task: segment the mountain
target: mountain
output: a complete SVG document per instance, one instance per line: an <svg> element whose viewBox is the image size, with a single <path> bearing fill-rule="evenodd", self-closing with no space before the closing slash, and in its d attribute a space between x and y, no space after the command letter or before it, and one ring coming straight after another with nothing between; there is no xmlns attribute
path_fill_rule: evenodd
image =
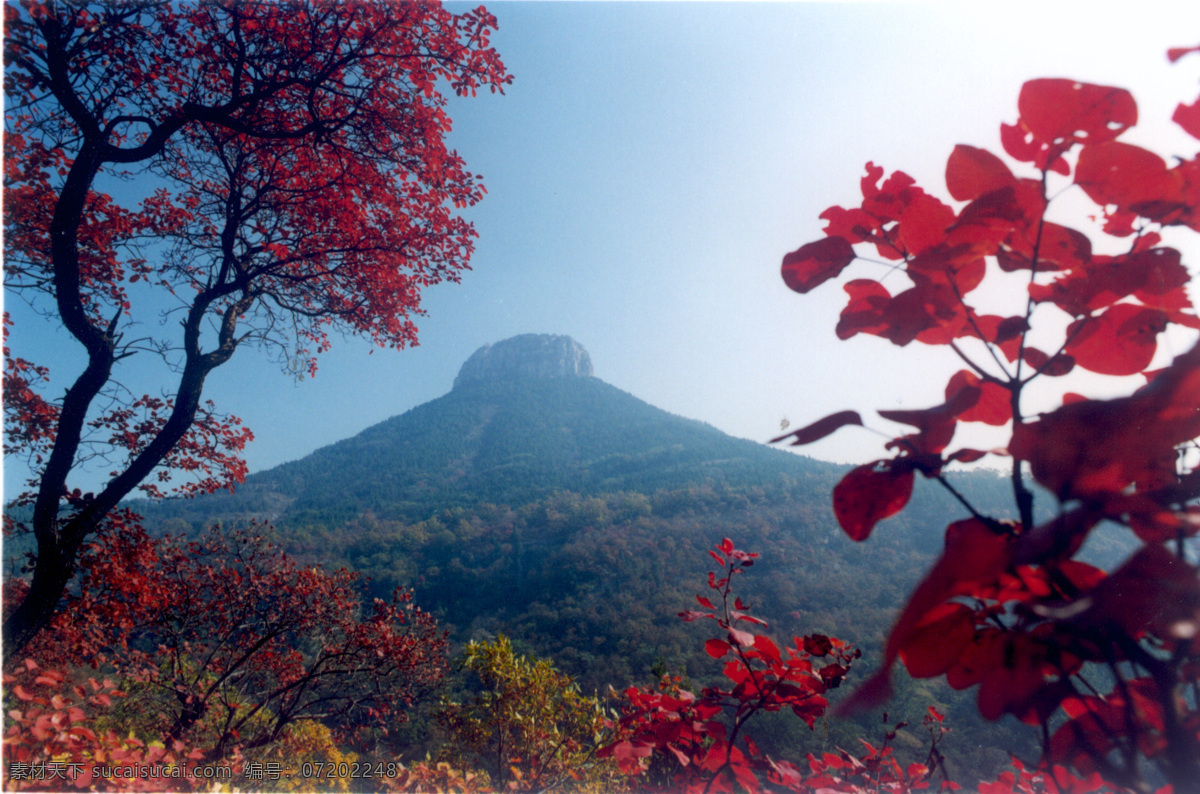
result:
<svg viewBox="0 0 1200 794"><path fill-rule="evenodd" d="M151 516L169 515L197 523L250 514L285 526L297 523L336 525L367 510L422 519L437 509L488 502L519 504L560 491L591 494L627 491L651 492L708 482L732 485L765 485L787 478L830 477L835 467L730 436L708 425L664 412L594 377L588 352L570 337L527 334L480 348L464 363L450 393L297 460L248 477L235 496L222 495L169 506L164 512L145 506Z"/></svg>

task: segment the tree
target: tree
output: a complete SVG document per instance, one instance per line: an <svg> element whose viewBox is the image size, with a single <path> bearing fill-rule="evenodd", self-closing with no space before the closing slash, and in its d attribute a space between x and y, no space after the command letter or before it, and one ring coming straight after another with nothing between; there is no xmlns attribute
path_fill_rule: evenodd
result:
<svg viewBox="0 0 1200 794"><path fill-rule="evenodd" d="M448 755L459 762L474 756L482 759L497 790L546 791L565 785L573 789L585 784L607 781L617 773L609 764L596 762L595 755L606 735L604 712L597 698L583 695L571 677L557 671L549 661L516 654L509 639L502 635L489 642L469 642L460 667L477 677L481 687L469 702L444 704L437 719L449 731Z"/></svg>
<svg viewBox="0 0 1200 794"><path fill-rule="evenodd" d="M1060 79L1036 79L1022 86L1017 123L1001 125L1002 148L1028 177L989 151L959 144L946 165L946 185L955 207L923 191L909 176L867 163L861 207L826 209L825 237L784 256L782 271L786 285L803 294L838 276L857 259L889 276L846 281L849 300L836 329L841 340L866 332L905 347L914 341L948 347L966 366L947 383L944 403L925 410L880 410L881 417L915 429L888 442L891 456L852 469L833 490L833 512L851 539L864 541L879 521L905 508L918 472L948 488L969 515L947 527L943 554L904 605L886 641L884 667L857 691L850 708L886 699L890 667L899 659L915 677L942 676L955 688L978 687L978 710L990 720L1009 713L1042 729L1045 768L1059 763L1130 789L1147 790L1147 765L1152 765L1180 792L1200 787L1200 642L1200 581L1189 540L1200 527L1194 502L1200 495L1195 438L1200 435L1200 345L1152 371L1159 338L1171 325L1200 328L1185 289L1190 277L1178 250L1161 244L1168 226L1200 232L1200 160L1179 158L1172 167L1150 150L1116 140L1137 122L1137 103L1124 89ZM1142 375L1147 384L1125 398L1098 401L1067 391L1056 409L1032 416L1024 403L1030 382L1065 376L1074 370L1116 376ZM943 475L949 463L976 461L990 455L1007 459L1013 496L1012 516L984 516ZM1124 526L1140 546L1120 567L1109 573L1074 558L1085 541L1105 521ZM1049 220L1052 199L1065 193L1082 194L1099 207L1089 233ZM980 422L1011 431L993 450L949 449L959 422ZM985 314L975 308L980 286L1015 278L1024 290L1010 313ZM863 419L845 410L774 440L804 445ZM1030 477L1055 497L1058 512L1051 520L1037 520ZM1173 117L1191 136L1200 138L1199 102L1179 106ZM1015 776L988 790L1013 790Z"/></svg>
<svg viewBox="0 0 1200 794"><path fill-rule="evenodd" d="M245 473L236 455L250 434L201 402L205 378L245 343L273 346L287 369L311 372L332 331L350 331L397 350L415 342L421 289L457 277L470 258L475 232L454 210L479 201L484 189L443 139L451 124L439 85L444 80L460 95L502 88L511 80L488 39L496 20L482 8L456 15L431 2L267 2L207 0L181 5L153 1L117 4L24 0L6 5L5 288L66 329L86 353L87 363L58 401L37 392L46 369L5 352L7 441L29 457L37 475L23 501L31 504L37 557L28 594L4 620L6 664L50 620L85 540L116 505L139 486L154 496L174 472L201 474L185 493L232 485ZM118 363L133 355L162 357L175 373L165 396L130 397L120 391ZM96 493L75 493L68 486L73 469L88 455L102 455L112 466L109 480ZM152 195L132 206L100 191L122 177L155 187ZM157 312L172 320L156 332L143 322Z"/></svg>
<svg viewBox="0 0 1200 794"><path fill-rule="evenodd" d="M650 780L649 787L665 786L686 792L762 791L763 781L801 791L802 776L791 763L767 758L743 729L758 712L790 710L811 728L829 705L824 693L841 685L853 661L862 655L842 640L817 634L794 638L793 644L782 651L771 638L753 629L767 624L750 613L750 607L734 594L734 579L752 565L759 554L738 550L728 537L709 552L718 565L718 572L708 572L708 586L719 599L719 605L707 596L696 596L700 609L679 613L682 620L712 619L722 635L705 641L705 652L715 660L724 660L723 675L733 684L729 690L718 686L705 687L699 696L683 687L679 677L664 676L658 688L629 686L624 693L627 703L621 718L616 741L601 749L599 757L616 759L622 770L633 778L645 777L658 759L663 780Z"/></svg>
<svg viewBox="0 0 1200 794"><path fill-rule="evenodd" d="M81 556L81 585L51 625L25 648L42 668L103 667L109 675L120 676L128 698L126 727L137 727L144 736L160 737L166 747L185 741L199 761L210 762L274 745L300 722L320 722L346 733L373 724L386 729L439 683L447 670L447 634L401 590L390 600L360 605L357 576L345 570L328 573L317 567L301 568L255 530L209 530L201 540L149 539L127 511L118 511Z"/></svg>

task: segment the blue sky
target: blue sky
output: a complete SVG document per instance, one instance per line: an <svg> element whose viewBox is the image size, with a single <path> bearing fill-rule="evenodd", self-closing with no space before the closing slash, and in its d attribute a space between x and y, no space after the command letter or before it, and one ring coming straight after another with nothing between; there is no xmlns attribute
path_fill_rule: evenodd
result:
<svg viewBox="0 0 1200 794"><path fill-rule="evenodd" d="M778 275L781 255L822 235L818 214L831 204L857 204L859 178L868 160L913 174L930 191L946 197L941 173L956 142L999 150L998 125L1016 118L1016 97L1025 79L1051 75L1128 87L1138 100L1143 122L1127 139L1190 156L1196 147L1168 121L1175 102L1195 98L1200 77L1200 56L1169 66L1165 48L1200 42L1200 10L1190 4L1122 6L1125 15L1051 4L993 6L870 4L500 3L489 6L500 22L493 41L516 80L505 95L454 101L452 143L483 178L490 195L467 213L481 233L472 269L459 283L428 290L418 347L404 352L373 350L365 340L337 340L314 379L295 381L254 350L243 350L210 377L208 394L221 409L241 416L258 437L246 454L253 472L296 458L447 392L460 365L477 347L523 332L569 334L589 349L597 376L667 411L705 421L734 435L763 441L777 433L783 418L798 426L833 411L934 405L955 365L943 351L914 345L902 350L874 337L839 343L832 332L845 295L832 285L805 297L788 292ZM74 376L79 361L68 339L9 301L18 319L14 352L50 364L56 377ZM865 461L883 454L878 436L845 431L807 451L826 460ZM122 377L152 392L158 376L131 359ZM1186 239L1185 260L1195 271L1200 256ZM10 465L4 481L10 494L21 470ZM1191 341L1178 339L1165 346L1177 354Z"/></svg>

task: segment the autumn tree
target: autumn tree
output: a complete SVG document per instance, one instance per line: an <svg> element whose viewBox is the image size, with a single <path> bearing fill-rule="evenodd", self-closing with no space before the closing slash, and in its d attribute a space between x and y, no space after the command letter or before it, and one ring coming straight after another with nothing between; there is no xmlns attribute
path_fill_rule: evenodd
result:
<svg viewBox="0 0 1200 794"><path fill-rule="evenodd" d="M205 378L245 344L269 346L293 371L311 371L331 332L352 332L397 350L414 343L422 288L458 277L472 253L474 229L455 212L479 200L484 188L443 139L450 126L442 84L461 95L503 88L510 79L488 39L496 20L482 8L456 15L431 2L259 2L241 1L96 3L25 0L5 5L5 289L66 330L87 355L61 399L45 395L46 367L5 351L6 453L27 455L35 475L25 496L37 549L30 589L3 622L6 665L53 616L83 544L120 500L140 488L150 494L207 492L240 481L245 471L238 454L250 433L201 399ZM127 395L120 387L121 362L161 356L170 374L159 396ZM109 478L94 494L72 489L72 476L85 458L104 460ZM140 203L104 192L133 179L147 195Z"/></svg>
<svg viewBox="0 0 1200 794"><path fill-rule="evenodd" d="M1164 244L1164 234L1200 231L1200 159L1177 157L1172 165L1153 152L1118 139L1139 120L1136 102L1127 90L1060 78L1025 82L1018 99L1019 118L999 130L1006 159L978 147L955 146L944 170L950 204L918 187L910 176L867 163L860 206L825 210L825 236L783 257L786 285L805 294L862 261L865 275L843 283L849 299L836 327L839 339L869 333L904 348L914 342L944 347L964 365L946 384L943 404L921 410L882 410L879 416L911 428L886 444L890 455L850 470L833 490L833 509L843 529L856 541L866 540L878 522L906 507L917 473L942 484L959 500L966 515L946 527L944 552L904 605L886 641L884 667L858 691L850 707L876 703L887 697L889 669L900 660L915 677L944 676L954 688L978 687L978 708L986 719L1010 714L1042 729L1045 770L1057 763L1132 790L1149 790L1151 765L1180 792L1200 787L1200 586L1193 548L1200 483L1195 440L1200 434L1200 346L1162 366L1155 363L1161 340L1171 327L1200 328L1186 289L1190 277L1179 250ZM998 458L1009 471L1013 501L1011 515L984 515L944 477L948 464ZM1081 372L1143 378L1145 385L1124 398L1100 400L1063 389L1060 401L1037 412L1029 407L1030 384ZM1137 550L1110 573L1076 558L1085 541L1105 523L1122 526ZM776 439L804 445L863 419L845 410ZM1006 434L992 449L952 445L959 423L984 423ZM995 314L979 310L982 287L1005 281L1016 282L1015 303ZM1064 224L1057 197L1091 200L1093 215L1076 228ZM1172 118L1192 137L1200 138L1200 105L1180 105ZM1038 519L1032 478L1055 501L1053 518ZM1010 774L987 791L1031 790L1028 777Z"/></svg>
<svg viewBox="0 0 1200 794"><path fill-rule="evenodd" d="M208 530L200 539L150 539L127 510L117 510L81 555L79 593L68 596L62 611L26 648L27 657L46 667L65 664L76 669L99 668L120 679L128 694L127 725L168 744L185 741L198 761L209 762L276 744L300 723L319 722L334 728L344 740L364 725L388 728L407 719L407 710L439 684L448 667L446 633L401 590L390 600L361 604L359 577L351 572L299 566L261 534L262 527Z"/></svg>
<svg viewBox="0 0 1200 794"><path fill-rule="evenodd" d="M573 790L589 784L600 785L619 775L614 765L596 760L596 753L607 736L605 715L598 697L584 695L571 677L556 670L549 660L518 654L507 637L500 635L493 641L467 643L459 668L473 678L474 695L460 702L445 702L437 719L450 735L444 754L459 763L480 759L496 790L546 791L561 787Z"/></svg>

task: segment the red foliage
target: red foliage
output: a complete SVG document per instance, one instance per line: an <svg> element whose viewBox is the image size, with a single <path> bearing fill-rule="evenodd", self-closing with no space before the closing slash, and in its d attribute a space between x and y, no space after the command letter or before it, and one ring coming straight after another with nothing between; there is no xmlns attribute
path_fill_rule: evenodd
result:
<svg viewBox="0 0 1200 794"><path fill-rule="evenodd" d="M397 350L414 343L422 289L457 276L468 265L476 233L457 211L480 200L485 189L444 139L451 126L442 84L461 95L500 90L511 80L489 40L496 20L482 7L456 15L436 3L233 2L206 0L186 4L58 3L27 0L5 5L5 286L69 332L88 361L57 402L36 393L46 370L4 351L8 448L28 450L35 474L31 528L39 544L34 574L25 599L4 622L5 663L50 620L85 540L120 501L138 487L160 497L169 481L188 495L234 485L245 475L238 454L251 435L232 418L218 417L201 399L205 379L244 343L268 346L288 371L312 373L332 331L350 331ZM126 396L113 374L117 362L133 355L162 358L168 368L162 396ZM107 484L86 498L63 502L79 462L97 454L114 466ZM136 206L99 191L108 176L136 178L153 192ZM170 322L147 323L166 309Z"/></svg>
<svg viewBox="0 0 1200 794"><path fill-rule="evenodd" d="M931 706L921 722L930 739L926 761L901 767L891 745L906 722L887 727L879 747L860 739L864 749L859 756L842 749L807 758L808 771L764 755L743 729L758 711L791 710L811 727L828 706L824 693L839 685L860 653L839 639L817 634L793 638L793 645L782 650L769 637L754 630L764 625L732 591L733 579L753 564L758 555L736 549L728 538L709 553L720 566L719 573L710 573L708 587L720 596L720 607L708 596L696 596L701 609L680 613L681 620L714 620L722 634L704 642L707 655L724 662L723 674L734 687L705 687L699 695L682 687L681 678L664 676L657 688L626 688L621 720L613 726L615 739L597 753L597 757L614 759L628 776L631 790L714 792L787 790L809 794L864 794L868 792L955 791L962 787L946 778L939 744L948 731L941 713ZM980 790L998 794L1081 794L1108 789L1094 771L1082 779L1059 765L1048 771L1029 771L1014 757L1015 772L1003 772L995 783L980 783ZM960 610L947 612L940 622L923 627L931 637L954 631L962 641L962 631L954 626ZM940 771L944 781L935 784L934 776Z"/></svg>
<svg viewBox="0 0 1200 794"><path fill-rule="evenodd" d="M182 475L188 478L174 487L172 495L189 497L226 488L231 491L244 480L248 468L238 454L254 436L249 429L241 426L240 418L216 414L211 400L197 407L192 423L182 438L164 455L155 472L157 482L144 482L137 487L154 499L167 496L158 483L165 484ZM126 466L141 453L152 440L160 435L174 406L174 400L145 396L132 401L128 406L113 409L88 422L91 427L109 434L101 439L115 454L124 453L126 461L114 461L120 467L110 473L113 478L119 476L122 462Z"/></svg>
<svg viewBox="0 0 1200 794"><path fill-rule="evenodd" d="M948 526L944 552L902 609L887 639L884 667L856 693L850 709L886 698L890 666L899 658L915 677L944 675L954 688L978 687L978 709L990 720L1007 713L1045 727L1043 770L1009 775L986 791L1094 791L1104 780L1139 789L1147 760L1181 791L1200 779L1200 640L1200 580L1185 541L1199 530L1200 471L1194 469L1200 426L1200 345L1153 372L1160 335L1173 325L1200 328L1186 289L1190 277L1178 250L1160 245L1163 226L1200 229L1200 158L1175 158L1175 166L1148 150L1116 140L1137 122L1137 106L1129 91L1063 79L1026 82L1019 96L1017 122L1000 128L1007 156L1032 168L1031 176L1020 176L1000 157L975 147L956 146L947 163L946 184L957 210L924 192L900 171L881 181L884 170L868 162L861 207L827 209L825 238L783 258L784 282L804 293L844 272L858 258L885 257L892 292L876 280L857 278L844 284L850 299L836 328L839 338L871 333L904 347L914 341L949 347L968 367L949 380L945 404L924 410L880 411L881 416L916 428L886 444L895 455L851 470L833 490L834 515L856 542L907 503L915 471L944 485L971 515ZM1143 375L1149 383L1124 399L1092 400L1067 392L1059 409L1031 417L1021 408L1026 386L1039 376L1060 377L1077 368L1104 375ZM950 461L975 461L989 454L1010 458L1014 517L984 516L942 476ZM1096 255L1088 234L1046 220L1051 198L1072 183L1099 206L1107 245L1130 237L1124 254ZM1124 525L1145 545L1111 574L1071 558L1103 521ZM1025 279L1027 290L1009 316L983 315L970 303L972 294L989 276ZM948 452L960 422L978 422L1011 429L1010 439L990 452L964 448ZM860 420L843 411L777 439L803 445ZM1058 497L1058 516L1036 521L1028 475ZM1197 104L1178 106L1174 120L1195 136ZM1075 779L1061 764L1088 777Z"/></svg>
<svg viewBox="0 0 1200 794"><path fill-rule="evenodd" d="M658 689L630 687L623 692L627 702L618 730L619 740L597 752L600 758L615 758L623 771L635 778L645 772L654 754L674 760L671 786L687 792L748 790L760 791L765 780L780 782L791 765L781 766L762 754L751 739L743 733L743 727L758 711L790 710L812 727L829 703L823 693L840 685L854 660L862 655L839 639L818 635L793 638L793 644L781 650L773 640L755 630L766 623L750 614L750 607L733 594L733 580L751 566L759 555L736 549L732 541L726 538L709 553L718 564L719 572L709 574L708 586L719 598L719 607L710 597L696 596L701 609L679 613L682 620L713 619L722 634L705 642L705 651L716 660L724 660L723 674L731 685L728 689L719 686L705 687L699 696L681 687L679 679L664 677Z"/></svg>
<svg viewBox="0 0 1200 794"><path fill-rule="evenodd" d="M85 683L70 685L62 672L38 667L32 660L26 659L22 671L6 679L6 686L15 697L4 737L3 752L4 763L3 784L6 791L83 789L125 791L162 791L168 786L180 790L211 788L213 781L196 772L196 763L203 756L180 741L146 743L132 735L119 736L114 730L93 729L94 715L108 710L116 699L126 695L108 679L88 678ZM142 773L125 775L140 769Z"/></svg>
<svg viewBox="0 0 1200 794"><path fill-rule="evenodd" d="M119 513L82 557L81 589L51 626L26 648L42 665L103 666L138 684L140 711L162 715L152 728L169 743L187 740L198 758L210 761L275 742L287 726L303 719L353 727L404 720L406 708L438 683L447 670L447 639L430 615L412 604L409 593L398 591L393 601L360 605L355 574L300 567L255 532L210 530L201 541L149 540L129 513Z"/></svg>
<svg viewBox="0 0 1200 794"><path fill-rule="evenodd" d="M48 369L12 355L7 343L12 322L5 311L3 317L4 358L3 389L5 455L27 454L36 465L41 463L54 440L59 411L58 406L39 395L34 387L48 379Z"/></svg>
<svg viewBox="0 0 1200 794"><path fill-rule="evenodd" d="M926 761L901 766L891 744L908 723L889 725L886 711L883 716L885 732L878 747L860 738L863 749L858 756L843 749L807 757L807 772L791 763L765 756L744 729L756 712L790 709L811 727L828 705L823 693L838 686L861 653L840 640L820 634L798 637L782 652L772 639L754 629L764 625L732 591L732 580L753 564L758 555L739 550L726 538L709 553L721 568L709 576L708 587L720 596L720 607L709 596L696 596L701 609L679 613L682 620L714 620L722 634L705 641L707 655L725 662L723 672L734 688L706 687L699 694L684 688L680 677L663 676L657 688L629 687L619 722L611 725L613 741L598 751L597 758L614 760L627 775L633 791L734 792L791 791L806 794L866 794L870 792L956 791L962 787L947 778L940 743L949 731L940 712L930 705L921 722L930 739ZM1011 771L1002 772L994 783L982 782L977 790L991 794L1082 794L1113 790L1094 769L1085 769L1082 778L1058 763L1043 770L1029 770L1014 756ZM921 665L938 665L942 645L970 643L969 608L961 604L943 604L917 629L924 634L904 654L911 673L920 676L940 673ZM1063 703L1068 713L1096 723L1097 735L1120 730L1113 700L1093 697ZM1141 686L1134 689L1137 708L1153 713L1154 705ZM447 790L477 790L462 775L444 783ZM1066 724L1051 740L1077 751ZM418 784L427 782L434 770L421 768L406 779ZM991 690L1003 697L1013 689L1007 680L999 680ZM1075 573L1081 583L1097 581L1078 563ZM1108 708L1103 722L1094 714L1097 707ZM1156 794L1171 794L1169 785Z"/></svg>

